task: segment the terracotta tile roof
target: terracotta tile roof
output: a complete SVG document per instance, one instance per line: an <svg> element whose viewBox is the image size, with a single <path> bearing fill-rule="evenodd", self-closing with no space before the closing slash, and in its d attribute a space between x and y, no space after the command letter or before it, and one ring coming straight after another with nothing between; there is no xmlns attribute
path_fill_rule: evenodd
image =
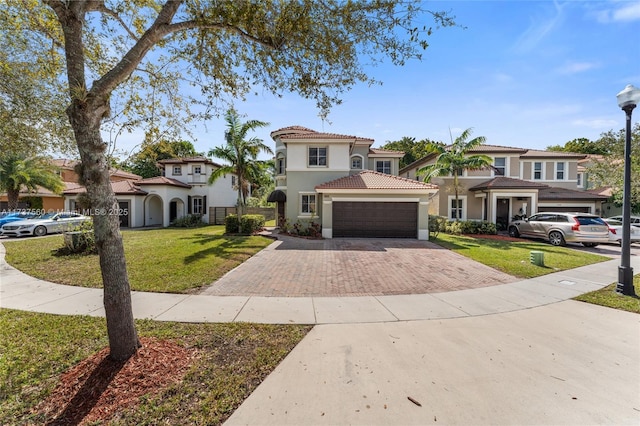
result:
<svg viewBox="0 0 640 426"><path fill-rule="evenodd" d="M356 136L331 133L325 133L315 132L313 133L300 133L284 134L280 136L280 139L310 139L315 140L319 139L326 140L345 140L362 141L374 143L374 140L369 138L364 138Z"/></svg>
<svg viewBox="0 0 640 426"><path fill-rule="evenodd" d="M588 156L585 154L574 153L568 152L552 151L530 150L526 150L528 151L519 157L524 158L562 158L583 159Z"/></svg>
<svg viewBox="0 0 640 426"><path fill-rule="evenodd" d="M80 162L79 160L63 159L54 159L50 162L55 166L64 169L76 171L74 169L76 165ZM141 178L141 176L125 171L120 169L112 168L109 173L111 175L129 179L133 180L137 180Z"/></svg>
<svg viewBox="0 0 640 426"><path fill-rule="evenodd" d="M217 163L213 162L213 161L206 157L200 156L193 157L189 157L175 158L160 160L157 163L162 165L167 164L177 164L198 163L202 163L209 164L213 165L217 167L222 167Z"/></svg>
<svg viewBox="0 0 640 426"><path fill-rule="evenodd" d="M168 178L163 176L159 176L157 177L147 178L134 182L138 185L164 185L180 187L186 188L190 188L192 186L172 178Z"/></svg>
<svg viewBox="0 0 640 426"><path fill-rule="evenodd" d="M290 132L305 133L316 133L316 131L303 126L295 125L292 126L284 127L271 132L271 134L283 132L290 133Z"/></svg>
<svg viewBox="0 0 640 426"><path fill-rule="evenodd" d="M400 157L404 156L405 152L401 151L391 150L382 149L378 148L370 148L369 150L369 154L389 154L393 156L400 156Z"/></svg>
<svg viewBox="0 0 640 426"><path fill-rule="evenodd" d="M540 201L547 200L564 200L568 199L575 200L605 200L609 198L608 196L596 194L586 191L573 190L569 189L554 187L539 189L538 198Z"/></svg>
<svg viewBox="0 0 640 426"><path fill-rule="evenodd" d="M613 187L609 186L603 186L605 187L601 187L592 189L585 191L587 192L598 195L603 195L609 197L613 196Z"/></svg>
<svg viewBox="0 0 640 426"><path fill-rule="evenodd" d="M503 146L483 144L469 151L471 153L485 153L489 152L506 153L523 153L527 152L527 149L521 148Z"/></svg>
<svg viewBox="0 0 640 426"><path fill-rule="evenodd" d="M119 195L145 195L148 193L137 186L136 187L136 183L130 180L122 180L124 181L111 182L111 186L114 194ZM64 191L64 194L68 195L84 193L86 190L84 186L76 184L74 187L70 187Z"/></svg>
<svg viewBox="0 0 640 426"><path fill-rule="evenodd" d="M508 188L517 189L539 189L548 187L548 185L543 184L535 182L501 176L499 176L469 188L470 191L474 191L490 189L510 189Z"/></svg>
<svg viewBox="0 0 640 426"><path fill-rule="evenodd" d="M391 175L381 173L369 170L365 170L355 175L347 176L315 186L315 190L336 189L404 189L414 190L437 189L437 185L422 182Z"/></svg>

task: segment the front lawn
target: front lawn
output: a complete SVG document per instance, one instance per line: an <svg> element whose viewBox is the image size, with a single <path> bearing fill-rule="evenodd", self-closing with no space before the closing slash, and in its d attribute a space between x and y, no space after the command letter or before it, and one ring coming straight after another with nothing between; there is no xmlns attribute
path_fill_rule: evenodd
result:
<svg viewBox="0 0 640 426"><path fill-rule="evenodd" d="M531 278L563 270L571 269L599 262L611 260L607 257L575 250L567 247L558 247L543 243L524 241L509 241L440 233L432 242L498 270L520 278ZM539 251L544 252L544 267L533 265L530 261L530 251Z"/></svg>
<svg viewBox="0 0 640 426"><path fill-rule="evenodd" d="M243 323L221 324L193 324L156 322L145 320L136 322L140 338L172 342L192 355L182 379L162 389L154 389L141 397L139 406L123 409L114 406L117 420L106 423L90 422L90 424L166 424L175 425L198 424L221 424L264 379L310 330L309 326L287 325L260 325ZM108 345L105 319L85 316L62 316L0 309L0 329L2 333L0 364L0 424L48 424L53 421L51 411L66 412L75 409L74 404L88 403L77 399L80 394L60 395L71 401L60 406L43 406L42 402L56 397L56 386L65 381L63 374ZM88 389L89 398L96 398L109 390L116 378L112 376L105 384L105 389ZM108 401L104 401L97 414L99 420L108 420ZM130 400L129 387L125 386L116 397L123 401ZM150 380L154 368L137 372L144 380ZM58 424L70 424L58 418ZM134 382L137 377L127 377ZM80 376L79 381L89 379Z"/></svg>
<svg viewBox="0 0 640 426"><path fill-rule="evenodd" d="M197 228L173 228L149 230L130 230L122 232L127 262L128 273L132 290L175 293L184 293L211 283L273 242L270 238L258 236L224 236L224 226L208 226ZM88 255L56 256L53 252L64 244L62 235L37 239L27 238L17 241L2 240L6 250L6 261L14 267L31 276L56 283L97 288L102 286L98 255Z"/></svg>

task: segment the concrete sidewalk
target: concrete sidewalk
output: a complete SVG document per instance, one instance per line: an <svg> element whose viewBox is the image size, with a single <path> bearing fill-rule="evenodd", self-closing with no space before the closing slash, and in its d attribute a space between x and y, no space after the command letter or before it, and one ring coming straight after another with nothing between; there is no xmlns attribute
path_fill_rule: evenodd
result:
<svg viewBox="0 0 640 426"><path fill-rule="evenodd" d="M640 315L574 301L564 302L497 315L429 321L316 326L234 413L226 425L519 425L640 425Z"/></svg>
<svg viewBox="0 0 640 426"><path fill-rule="evenodd" d="M555 303L607 285L617 280L618 259L570 270L546 275L541 277L493 286L449 292L424 294L350 297L273 297L251 296L218 296L132 292L134 317L165 321L194 322L241 322L300 324L334 324L388 322L458 318L509 312ZM104 316L102 290L54 284L28 276L8 265L4 259L5 248L0 243L0 307L45 313ZM640 256L631 256L632 264L635 270L640 270Z"/></svg>

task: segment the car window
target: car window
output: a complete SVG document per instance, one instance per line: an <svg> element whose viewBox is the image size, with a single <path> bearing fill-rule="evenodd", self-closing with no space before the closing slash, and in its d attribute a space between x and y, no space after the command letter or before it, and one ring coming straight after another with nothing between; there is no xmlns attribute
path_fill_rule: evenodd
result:
<svg viewBox="0 0 640 426"><path fill-rule="evenodd" d="M622 225L622 222L618 220L612 219L608 219L604 221L610 225L618 226Z"/></svg>
<svg viewBox="0 0 640 426"><path fill-rule="evenodd" d="M578 221L580 225L606 225L604 221L600 218L598 217L594 217L576 216L576 220Z"/></svg>
<svg viewBox="0 0 640 426"><path fill-rule="evenodd" d="M557 222L569 222L569 220L567 216L563 215L556 215L555 220Z"/></svg>
<svg viewBox="0 0 640 426"><path fill-rule="evenodd" d="M539 214L538 216L537 214L537 219L535 219L536 221L549 222L553 221L555 217L555 215L545 214Z"/></svg>

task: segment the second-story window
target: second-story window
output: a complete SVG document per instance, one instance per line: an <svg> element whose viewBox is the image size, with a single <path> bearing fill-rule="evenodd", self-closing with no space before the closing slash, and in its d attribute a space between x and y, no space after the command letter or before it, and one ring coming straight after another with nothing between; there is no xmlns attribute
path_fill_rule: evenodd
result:
<svg viewBox="0 0 640 426"><path fill-rule="evenodd" d="M284 157L280 156L277 158L276 167L276 171L278 175L282 175L285 174L285 161Z"/></svg>
<svg viewBox="0 0 640 426"><path fill-rule="evenodd" d="M308 152L308 166L327 166L327 147L309 147Z"/></svg>
<svg viewBox="0 0 640 426"><path fill-rule="evenodd" d="M362 169L362 158L357 156L355 156L351 158L351 169Z"/></svg>
<svg viewBox="0 0 640 426"><path fill-rule="evenodd" d="M389 160L378 160L380 161L376 161L376 171L381 173L390 174L391 174L391 161Z"/></svg>
<svg viewBox="0 0 640 426"><path fill-rule="evenodd" d="M504 157L496 157L494 160L494 174L497 176L505 176L506 174L506 158Z"/></svg>
<svg viewBox="0 0 640 426"><path fill-rule="evenodd" d="M182 175L182 167L180 166L173 166L173 175Z"/></svg>
<svg viewBox="0 0 640 426"><path fill-rule="evenodd" d="M533 179L536 180L542 180L542 162L534 162L534 166Z"/></svg>
<svg viewBox="0 0 640 426"><path fill-rule="evenodd" d="M559 162L560 163L556 163L556 180L564 180L565 178L565 163Z"/></svg>
<svg viewBox="0 0 640 426"><path fill-rule="evenodd" d="M583 187L582 180L582 173L578 173L577 176L577 181L576 183L577 187Z"/></svg>
<svg viewBox="0 0 640 426"><path fill-rule="evenodd" d="M193 169L193 173L196 174L201 174L201 166L194 166Z"/></svg>

